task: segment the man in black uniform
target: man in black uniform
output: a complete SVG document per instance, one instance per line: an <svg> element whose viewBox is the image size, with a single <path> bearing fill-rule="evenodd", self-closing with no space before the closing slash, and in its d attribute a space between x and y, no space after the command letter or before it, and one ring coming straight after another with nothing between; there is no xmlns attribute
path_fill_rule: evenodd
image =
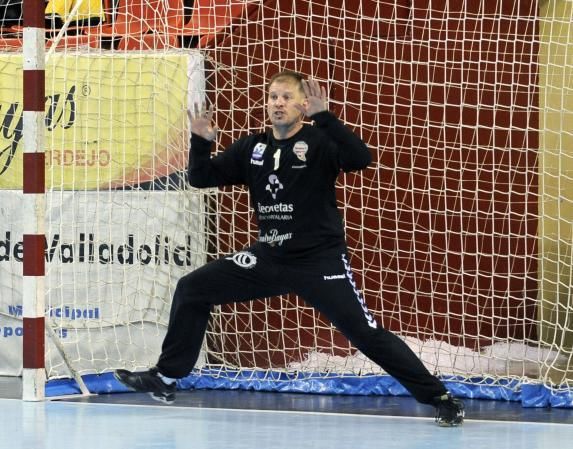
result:
<svg viewBox="0 0 573 449"><path fill-rule="evenodd" d="M248 186L259 229L258 241L244 250L211 262L180 279L174 294L168 327L157 366L141 374L119 369L114 373L117 379L134 390L150 392L153 398L170 404L175 398L175 379L187 376L195 365L207 326L212 306L286 294L295 293L322 313L363 353L396 379L419 401L437 407L436 421L443 426L458 426L464 421L463 404L449 394L441 381L430 373L418 358L400 338L380 327L368 310L363 297L354 280L347 253L343 223L336 204L335 185L338 173L364 169L371 161L371 155L366 145L331 113L326 110L326 91L315 80L306 81L296 72L281 72L271 79L268 88L267 113L272 126L268 132L249 135L238 140L223 152L211 157L210 151L218 129L212 123L213 109L197 108L190 116L192 134L188 172L189 183L196 187L210 187L241 184ZM305 116L314 121L314 126L303 123Z"/></svg>

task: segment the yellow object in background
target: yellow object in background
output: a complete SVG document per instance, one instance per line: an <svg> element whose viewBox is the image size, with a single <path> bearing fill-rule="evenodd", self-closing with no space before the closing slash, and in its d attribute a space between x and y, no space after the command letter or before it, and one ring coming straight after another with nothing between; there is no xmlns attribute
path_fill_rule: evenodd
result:
<svg viewBox="0 0 573 449"><path fill-rule="evenodd" d="M540 123L539 146L539 184L538 279L539 285L538 300L539 338L547 347L558 348L568 362L568 366L558 366L552 362L545 365L548 372L543 374L548 376L554 384L573 381L573 317L570 312L573 305L573 114L573 95L571 95L573 35L573 4L568 0L552 0L540 4L539 15L539 119Z"/></svg>
<svg viewBox="0 0 573 449"><path fill-rule="evenodd" d="M58 16L63 21L67 21L76 4L80 3L79 7L75 15L71 19L70 21L75 22L85 20L87 19L100 18L102 22L105 20L105 16L102 4L102 0L49 0L45 12L45 16Z"/></svg>

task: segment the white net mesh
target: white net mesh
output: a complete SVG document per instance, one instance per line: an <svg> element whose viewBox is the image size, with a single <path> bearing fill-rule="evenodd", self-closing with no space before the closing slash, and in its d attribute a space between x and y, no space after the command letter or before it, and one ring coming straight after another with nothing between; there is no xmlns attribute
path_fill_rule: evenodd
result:
<svg viewBox="0 0 573 449"><path fill-rule="evenodd" d="M82 372L99 372L122 366L133 368L151 365L157 356L173 286L179 276L208 259L240 249L257 235L245 190L237 188L205 193L187 188L175 174L185 169L188 134L184 110L193 98L205 97L215 105L220 149L246 133L264 127L265 80L279 69L294 69L326 85L331 110L363 137L373 151L375 163L362 173L341 175L338 198L345 220L352 263L370 309L383 325L404 337L432 372L470 379L513 379L568 386L572 379L571 235L572 105L570 92L573 3L565 0L472 2L459 0L295 1L196 0L192 2L121 0L116 4L85 1L97 19L105 10L105 24L49 35L55 44L48 55L47 90L53 110L55 130L48 129L48 251L57 234L61 237L55 253L64 257L66 242L78 252L83 237L86 255L91 243L101 263L76 262L49 263L48 317L52 327L68 336L61 339L75 367ZM284 297L218 308L206 338L205 366L265 370L366 374L379 370L352 348L344 338L299 298ZM0 271L4 328L16 329L19 260L14 255L18 226L17 195L10 210L1 200ZM8 165L16 115L22 113L11 84L2 82L0 102L3 123L0 168ZM3 33L1 64L19 77L18 28ZM0 175L2 194L17 185L19 151L9 168ZM75 125L64 102L74 85ZM135 258L132 264L117 262L119 247ZM48 368L50 376L62 375L63 365L57 360ZM79 319L64 316L67 307L87 316ZM173 264L175 252L184 261L190 251L191 264Z"/></svg>

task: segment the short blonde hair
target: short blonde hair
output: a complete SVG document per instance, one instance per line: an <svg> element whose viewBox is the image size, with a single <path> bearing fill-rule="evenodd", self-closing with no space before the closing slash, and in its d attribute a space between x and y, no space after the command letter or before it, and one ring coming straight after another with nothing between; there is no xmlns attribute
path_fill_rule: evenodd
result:
<svg viewBox="0 0 573 449"><path fill-rule="evenodd" d="M295 83L298 87L300 91L304 94L304 90L303 87L302 82L304 78L303 75L298 72L288 70L284 70L273 75L270 79L268 83L267 90L269 89L271 85L275 82L285 82L291 81Z"/></svg>

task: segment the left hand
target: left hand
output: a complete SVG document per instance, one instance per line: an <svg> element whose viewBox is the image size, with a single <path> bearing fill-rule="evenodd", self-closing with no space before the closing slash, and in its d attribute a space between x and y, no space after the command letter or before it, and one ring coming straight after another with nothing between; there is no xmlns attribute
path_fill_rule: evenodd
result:
<svg viewBox="0 0 573 449"><path fill-rule="evenodd" d="M303 114L308 117L309 117L315 114L326 110L326 102L327 98L326 93L326 89L315 80L310 79L302 81L303 89L306 96L306 101L302 104L296 104L295 107Z"/></svg>

